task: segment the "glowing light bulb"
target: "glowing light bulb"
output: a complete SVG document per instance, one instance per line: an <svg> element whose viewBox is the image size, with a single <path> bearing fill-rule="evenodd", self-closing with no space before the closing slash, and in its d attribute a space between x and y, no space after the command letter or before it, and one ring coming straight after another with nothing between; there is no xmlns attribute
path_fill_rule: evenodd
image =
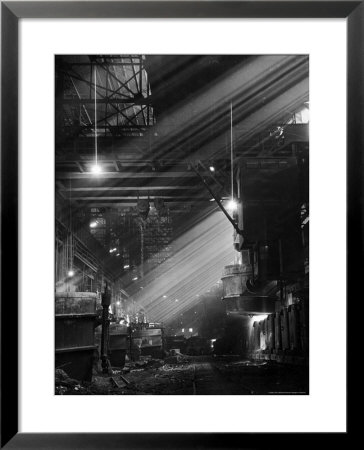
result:
<svg viewBox="0 0 364 450"><path fill-rule="evenodd" d="M215 172L215 170L214 166L210 166L209 169L211 172Z"/></svg>
<svg viewBox="0 0 364 450"><path fill-rule="evenodd" d="M97 222L91 222L89 226L91 227L89 228L93 228L97 227Z"/></svg>
<svg viewBox="0 0 364 450"><path fill-rule="evenodd" d="M68 276L71 277L75 276L74 275L74 271L73 270L69 270L68 272Z"/></svg>
<svg viewBox="0 0 364 450"><path fill-rule="evenodd" d="M92 165L91 171L92 173L97 174L101 173L102 172L102 168L97 164L96 163L93 167Z"/></svg>
<svg viewBox="0 0 364 450"><path fill-rule="evenodd" d="M230 200L227 205L227 208L232 211L236 211L237 207L237 202L234 200Z"/></svg>

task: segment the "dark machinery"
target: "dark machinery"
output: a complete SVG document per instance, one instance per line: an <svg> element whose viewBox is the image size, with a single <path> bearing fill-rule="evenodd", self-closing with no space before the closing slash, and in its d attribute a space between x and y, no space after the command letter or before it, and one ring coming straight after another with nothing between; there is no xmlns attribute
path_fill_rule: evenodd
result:
<svg viewBox="0 0 364 450"><path fill-rule="evenodd" d="M94 353L96 349L94 338L94 326L96 318L96 294L88 292L60 292L55 294L55 366L62 369L72 378L85 381L91 381Z"/></svg>
<svg viewBox="0 0 364 450"><path fill-rule="evenodd" d="M239 162L236 179L238 190L238 206L233 216L235 233L234 248L241 253L241 263L225 267L222 278L223 286L223 300L229 314L253 315L273 313L284 304L284 289L287 284L304 278L303 247L300 223L301 205L306 201L302 186L303 171L301 159L293 157L272 157L268 158L242 158Z"/></svg>
<svg viewBox="0 0 364 450"><path fill-rule="evenodd" d="M102 306L103 310L102 312L101 347L101 363L102 369L104 373L108 373L110 367L110 363L108 357L108 346L109 324L109 307L111 303L111 293L106 283L104 292L101 297L102 301Z"/></svg>
<svg viewBox="0 0 364 450"><path fill-rule="evenodd" d="M133 360L138 359L139 356L151 356L155 358L162 358L164 354L164 343L163 328L160 326L155 326L151 327L148 323L133 323L130 327L130 351Z"/></svg>

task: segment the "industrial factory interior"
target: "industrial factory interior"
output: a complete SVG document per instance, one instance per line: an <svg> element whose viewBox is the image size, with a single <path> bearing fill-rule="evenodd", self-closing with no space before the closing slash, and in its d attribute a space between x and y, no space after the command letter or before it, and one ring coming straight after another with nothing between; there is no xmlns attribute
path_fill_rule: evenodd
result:
<svg viewBox="0 0 364 450"><path fill-rule="evenodd" d="M309 58L305 55L114 55L55 55L55 395L309 395Z"/></svg>

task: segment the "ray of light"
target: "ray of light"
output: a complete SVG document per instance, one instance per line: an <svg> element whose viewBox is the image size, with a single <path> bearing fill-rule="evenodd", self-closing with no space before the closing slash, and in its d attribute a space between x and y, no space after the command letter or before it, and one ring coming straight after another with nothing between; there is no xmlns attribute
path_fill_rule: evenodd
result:
<svg viewBox="0 0 364 450"><path fill-rule="evenodd" d="M178 238L175 243L176 252L171 259L162 264L144 277L143 282L143 289L133 296L134 304L137 308L143 308L151 320L165 323L187 310L199 301L197 296L202 294L219 280L224 266L232 262L234 258L234 252L232 244L232 227L220 211L214 213Z"/></svg>

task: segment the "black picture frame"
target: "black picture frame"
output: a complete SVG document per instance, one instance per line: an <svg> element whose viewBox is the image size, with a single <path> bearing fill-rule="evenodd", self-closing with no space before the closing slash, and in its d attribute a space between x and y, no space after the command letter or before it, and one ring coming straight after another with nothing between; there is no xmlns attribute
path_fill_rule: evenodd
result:
<svg viewBox="0 0 364 450"><path fill-rule="evenodd" d="M81 449L112 448L132 449L141 448L197 448L256 448L279 438L280 445L297 444L297 433L258 434L254 433L75 433L58 434L36 433L18 433L18 328L16 321L18 310L18 92L18 23L21 18L236 18L347 18L348 45L347 50L348 91L347 100L347 244L348 248L347 267L348 300L355 292L362 275L362 204L363 200L362 169L363 128L364 28L364 6L362 1L197 1L190 2L178 1L102 1L88 2L6 1L1 3L1 448L14 449L56 449L77 448ZM298 441L301 446L313 437L311 433L304 433ZM351 430L348 422L347 433L338 433L334 440L347 439ZM327 443L326 436L321 437L316 434L314 438L317 445L321 439ZM352 351L348 344L348 354Z"/></svg>

